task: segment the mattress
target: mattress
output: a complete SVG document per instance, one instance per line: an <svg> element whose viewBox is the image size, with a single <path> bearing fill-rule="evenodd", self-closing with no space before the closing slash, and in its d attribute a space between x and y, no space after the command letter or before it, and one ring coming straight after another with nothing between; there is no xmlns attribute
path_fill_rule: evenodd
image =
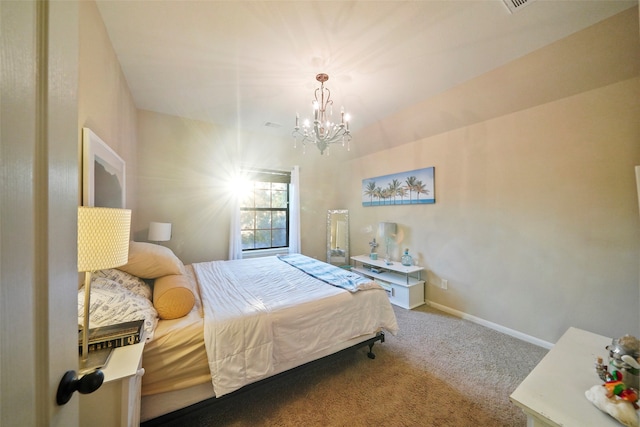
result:
<svg viewBox="0 0 640 427"><path fill-rule="evenodd" d="M178 319L159 321L154 334L154 339L145 344L143 356L143 366L145 370L142 383L142 392L143 396L188 388L199 384L212 382L203 337L203 317L202 304L192 266L186 265L187 275L191 282L196 301L193 308L188 315Z"/></svg>

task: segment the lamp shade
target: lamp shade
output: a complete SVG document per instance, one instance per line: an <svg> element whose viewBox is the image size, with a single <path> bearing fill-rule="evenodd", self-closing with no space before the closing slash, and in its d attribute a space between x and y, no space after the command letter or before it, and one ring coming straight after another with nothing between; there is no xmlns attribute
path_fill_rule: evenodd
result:
<svg viewBox="0 0 640 427"><path fill-rule="evenodd" d="M388 222L380 222L379 224L379 228L378 233L380 237L385 238L389 238L396 234L397 230L397 225L396 223Z"/></svg>
<svg viewBox="0 0 640 427"><path fill-rule="evenodd" d="M149 226L148 241L169 241L171 238L171 232L172 224L170 223L151 222Z"/></svg>
<svg viewBox="0 0 640 427"><path fill-rule="evenodd" d="M116 267L126 264L128 260L131 214L131 210L97 207L78 206L78 272L87 272Z"/></svg>

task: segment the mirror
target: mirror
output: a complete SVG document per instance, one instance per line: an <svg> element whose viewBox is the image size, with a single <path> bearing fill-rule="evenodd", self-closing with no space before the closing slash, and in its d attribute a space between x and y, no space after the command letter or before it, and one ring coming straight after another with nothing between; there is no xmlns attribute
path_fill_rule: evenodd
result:
<svg viewBox="0 0 640 427"><path fill-rule="evenodd" d="M336 265L342 265L349 264L349 225L348 210L328 210L327 221L327 262Z"/></svg>

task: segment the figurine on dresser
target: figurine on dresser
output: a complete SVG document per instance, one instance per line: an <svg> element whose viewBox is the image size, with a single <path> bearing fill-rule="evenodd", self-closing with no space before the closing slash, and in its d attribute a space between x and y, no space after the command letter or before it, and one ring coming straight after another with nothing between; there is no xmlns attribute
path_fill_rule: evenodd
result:
<svg viewBox="0 0 640 427"><path fill-rule="evenodd" d="M612 343L605 348L609 351L608 363L604 364L602 358L598 357L595 364L596 372L604 384L596 385L585 392L586 398L601 410L607 413L626 426L631 427L638 427L638 393L640 373L640 341L632 336L626 335L612 340Z"/></svg>

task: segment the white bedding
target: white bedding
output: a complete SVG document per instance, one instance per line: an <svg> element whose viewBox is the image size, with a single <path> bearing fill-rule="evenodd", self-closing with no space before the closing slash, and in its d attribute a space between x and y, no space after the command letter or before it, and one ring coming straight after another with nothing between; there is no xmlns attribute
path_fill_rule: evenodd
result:
<svg viewBox="0 0 640 427"><path fill-rule="evenodd" d="M351 293L318 280L274 257L260 258L234 261L217 261L192 264L199 283L204 311L204 336L215 396L219 397L280 371L279 367L353 338L375 332L383 328L393 334L397 333L397 322L385 291L381 288Z"/></svg>

